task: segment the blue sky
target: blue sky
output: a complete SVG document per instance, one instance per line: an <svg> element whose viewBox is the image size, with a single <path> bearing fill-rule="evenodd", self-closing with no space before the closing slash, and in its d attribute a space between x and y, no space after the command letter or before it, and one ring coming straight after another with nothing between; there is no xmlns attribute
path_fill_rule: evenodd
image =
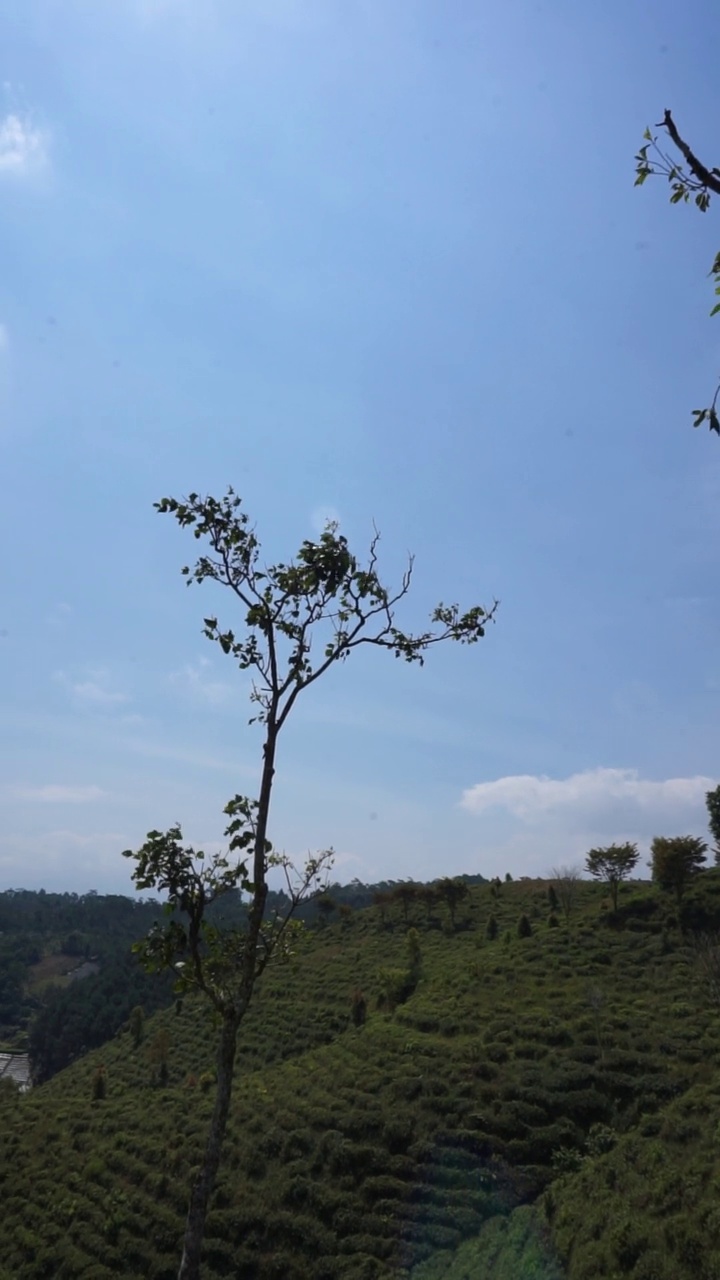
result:
<svg viewBox="0 0 720 1280"><path fill-rule="evenodd" d="M131 880L119 851L177 820L192 841L216 848L226 798L257 785L260 737L247 723L247 682L200 634L209 598L184 588L179 572L197 545L151 507L163 495L238 489L271 558L284 558L334 514L355 548L365 547L377 522L386 577L396 580L408 549L416 554L415 582L400 622L419 628L437 599L501 605L496 623L480 646L433 652L423 671L365 652L306 695L281 740L271 837L293 857L334 845L337 879L422 878L457 872L544 874L554 863L577 863L592 844L706 830L704 792L719 779L720 453L716 439L691 431L689 410L709 398L720 363L720 322L711 323L709 268L720 241L720 210L671 209L660 182L633 189L633 156L644 128L669 107L699 154L718 162L717 5L613 0L604 5L359 0L351 5L293 0L9 0L0 16L0 463L3 479L0 621L0 885L128 891ZM218 613L233 624L231 600Z"/></svg>

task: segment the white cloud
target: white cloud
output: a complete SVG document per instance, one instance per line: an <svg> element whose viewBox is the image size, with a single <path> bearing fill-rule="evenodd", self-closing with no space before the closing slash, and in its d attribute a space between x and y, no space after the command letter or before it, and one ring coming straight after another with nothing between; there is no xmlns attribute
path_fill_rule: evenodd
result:
<svg viewBox="0 0 720 1280"><path fill-rule="evenodd" d="M33 125L27 117L11 111L0 122L0 175L9 176L22 176L42 169L47 161L48 138L46 132Z"/></svg>
<svg viewBox="0 0 720 1280"><path fill-rule="evenodd" d="M641 777L638 770L600 767L557 779L542 775L513 775L477 784L463 792L460 805L469 815L481 817L482 844L478 852L479 867L486 876L505 873L547 876L551 867L564 864L582 867L588 850L614 842L637 842L643 862L649 857L652 839L657 835L696 834L705 839L707 833L706 792L716 786L716 780L700 775L653 780ZM641 864L638 875L647 874Z"/></svg>
<svg viewBox="0 0 720 1280"><path fill-rule="evenodd" d="M71 686L73 694L81 701L91 705L106 707L123 703L127 701L127 694L107 690L95 681L89 680L84 682L80 682Z"/></svg>
<svg viewBox="0 0 720 1280"><path fill-rule="evenodd" d="M72 613L72 608L67 602L60 602L53 607L46 619L47 625L57 628L61 628L65 626Z"/></svg>
<svg viewBox="0 0 720 1280"><path fill-rule="evenodd" d="M88 803L106 797L107 793L102 789L94 785L86 786L70 786L55 784L50 784L39 787L10 787L6 789L6 793L11 799L44 803Z"/></svg>
<svg viewBox="0 0 720 1280"><path fill-rule="evenodd" d="M190 750L174 745L168 745L161 742L153 742L144 737L142 738L126 738L125 745L128 749L140 755L151 759L168 760L199 769L205 769L227 773L256 782L259 775L258 765L249 766L231 757L216 756L202 751Z"/></svg>
<svg viewBox="0 0 720 1280"><path fill-rule="evenodd" d="M168 675L169 682L186 696L212 707L219 707L227 704L234 696L236 691L234 686L226 682L208 679L205 674L211 665L208 659L201 657L197 663L188 663Z"/></svg>
<svg viewBox="0 0 720 1280"><path fill-rule="evenodd" d="M476 784L463 792L461 806L470 812L480 814L499 809L526 823L544 821L553 818L576 818L584 822L598 818L634 814L639 818L664 814L670 811L693 809L704 803L705 793L715 785L714 780L701 776L679 777L656 781L640 778L637 770L598 767L560 780L541 775L515 775Z"/></svg>
<svg viewBox="0 0 720 1280"><path fill-rule="evenodd" d="M66 687L78 703L86 707L98 709L106 709L128 702L128 695L118 691L114 691L107 688L107 673L102 669L93 669L87 673L87 679L77 681L73 681L62 671L55 673L54 678Z"/></svg>

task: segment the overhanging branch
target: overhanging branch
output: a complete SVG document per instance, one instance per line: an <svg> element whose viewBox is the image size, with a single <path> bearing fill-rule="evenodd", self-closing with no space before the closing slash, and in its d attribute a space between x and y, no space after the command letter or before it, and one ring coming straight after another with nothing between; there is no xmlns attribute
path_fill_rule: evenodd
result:
<svg viewBox="0 0 720 1280"><path fill-rule="evenodd" d="M709 170L695 155L679 133L669 109L665 109L663 121L656 127L664 127L667 131L676 148L680 151L693 175L700 184L720 196L720 171L716 168Z"/></svg>

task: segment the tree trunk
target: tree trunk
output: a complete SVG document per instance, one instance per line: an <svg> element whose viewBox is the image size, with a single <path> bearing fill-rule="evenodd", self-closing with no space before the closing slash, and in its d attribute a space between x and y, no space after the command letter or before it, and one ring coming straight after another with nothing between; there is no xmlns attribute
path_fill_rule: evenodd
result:
<svg viewBox="0 0 720 1280"><path fill-rule="evenodd" d="M217 1059L217 1087L214 1107L202 1165L192 1189L186 1222L182 1258L177 1280L200 1280L200 1259L209 1200L212 1193L219 1165L223 1141L226 1129L231 1097L239 1020L234 1012L224 1017Z"/></svg>
<svg viewBox="0 0 720 1280"><path fill-rule="evenodd" d="M178 1280L199 1280L202 1243L208 1207L219 1165L231 1098L238 1028L252 996L256 973L258 942L263 921L267 894L265 846L273 779L278 729L274 707L268 718L263 756L263 766L253 853L253 889L248 921L241 985L243 996L242 1008L237 1005L224 1015L217 1060L217 1088L214 1108L202 1165L191 1192Z"/></svg>
<svg viewBox="0 0 720 1280"><path fill-rule="evenodd" d="M248 921L248 943L246 947L244 961L244 987L248 999L252 989L255 976L257 945L264 917L267 894L266 873L266 838L273 782L278 730L274 707L269 715L266 730L266 738L263 750L263 767L259 797L253 855L253 889Z"/></svg>

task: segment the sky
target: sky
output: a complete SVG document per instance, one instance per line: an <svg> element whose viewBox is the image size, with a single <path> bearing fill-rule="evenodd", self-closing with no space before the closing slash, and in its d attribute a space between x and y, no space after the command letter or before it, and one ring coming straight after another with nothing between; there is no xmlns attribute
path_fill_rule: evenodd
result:
<svg viewBox="0 0 720 1280"><path fill-rule="evenodd" d="M333 846L335 880L426 879L448 874L546 875L554 865L580 865L589 847L629 838L647 855L653 835L706 834L705 792L720 780L720 442L691 428L690 410L710 399L720 365L720 333L708 273L720 240L720 209L671 208L660 179L634 189L634 151L666 107L707 164L718 163L720 9L708 0L610 0L603 5L455 0L202 0L7 0L0 14L0 831L0 886L129 893L131 864L120 855L176 821L197 848L220 849L226 801L258 787L262 732L249 724L248 679L201 634L211 601L222 624L239 626L232 599L184 584L179 570L201 547L152 505L163 496L238 491L270 561L287 559L331 517L361 556L378 526L382 576L396 583L412 551L415 576L397 621L418 630L438 600L500 607L479 645L437 648L422 669L366 649L302 696L280 739L270 838L293 859Z"/></svg>

